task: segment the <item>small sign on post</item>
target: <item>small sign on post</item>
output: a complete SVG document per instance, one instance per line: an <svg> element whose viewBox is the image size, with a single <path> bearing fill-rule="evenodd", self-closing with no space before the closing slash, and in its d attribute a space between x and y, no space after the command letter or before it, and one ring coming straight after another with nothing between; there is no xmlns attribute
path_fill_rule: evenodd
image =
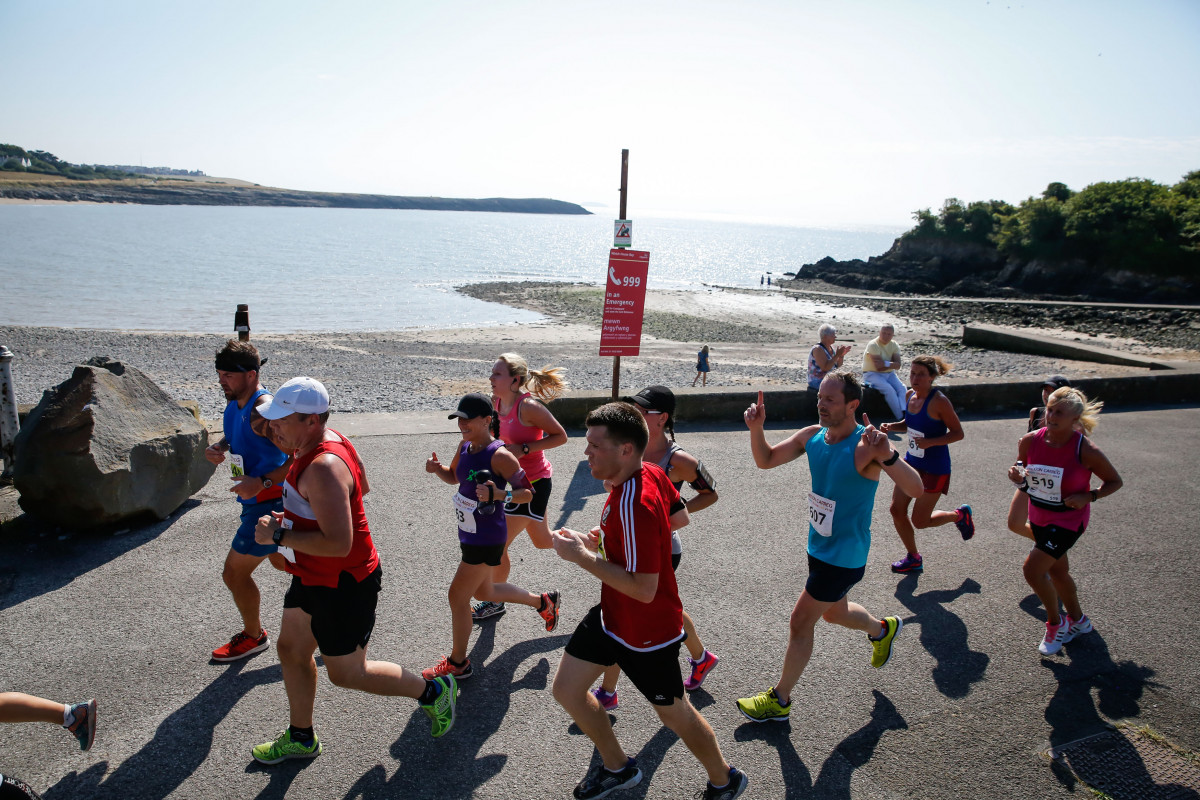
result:
<svg viewBox="0 0 1200 800"><path fill-rule="evenodd" d="M632 242L632 220L619 219L614 221L614 247L619 248L626 248L631 246Z"/></svg>
<svg viewBox="0 0 1200 800"><path fill-rule="evenodd" d="M650 252L613 248L610 252L599 356L637 356L639 352L649 265Z"/></svg>

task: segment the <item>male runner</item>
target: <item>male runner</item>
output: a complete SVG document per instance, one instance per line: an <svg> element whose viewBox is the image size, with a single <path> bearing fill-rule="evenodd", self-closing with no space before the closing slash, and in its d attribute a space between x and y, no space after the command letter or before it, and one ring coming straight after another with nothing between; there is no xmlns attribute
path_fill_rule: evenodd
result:
<svg viewBox="0 0 1200 800"><path fill-rule="evenodd" d="M587 417L586 455L592 475L612 485L598 526L587 534L565 529L552 533L553 545L560 558L577 564L602 582L600 604L592 608L568 641L553 683L553 696L594 743L604 764L575 787L574 798L600 798L615 790L634 786L643 778L634 758L627 756L617 740L607 714L589 689L607 667L617 663L640 692L651 702L662 722L679 736L709 773L703 797L730 800L740 795L749 783L745 774L727 764L711 727L686 698L678 658L680 644L684 637L682 610L671 561L671 529L687 523L686 506L672 515L670 509L681 502L679 494L660 467L641 461L649 437L646 423L634 406L618 401L592 410Z"/></svg>
<svg viewBox="0 0 1200 800"><path fill-rule="evenodd" d="M892 447L887 435L875 429L864 414L864 426L855 423L854 412L861 401L862 389L854 373L840 368L824 377L818 392L818 425L807 426L775 446L768 445L763 428L766 417L762 391L744 414L755 462L760 469L775 468L807 453L812 482L809 503L808 557L809 577L791 615L789 637L780 679L772 689L735 702L743 715L756 722L788 720L793 690L811 657L815 624L819 619L867 633L873 647L872 666L880 668L890 660L893 642L903 625L899 617L875 618L858 604L846 601L847 591L863 577L870 543L870 527L875 495L881 471L886 473L907 495L916 498L924 492L920 476Z"/></svg>
<svg viewBox="0 0 1200 800"><path fill-rule="evenodd" d="M311 758L320 754L322 748L313 730L313 715L318 671L312 654L319 646L329 678L334 685L380 695L414 697L432 721L432 735L439 738L453 727L458 690L453 675L427 681L393 663L367 660L365 650L374 626L382 571L361 500L369 487L361 459L348 440L328 426L329 402L325 386L310 377L299 377L286 382L260 412L269 421L276 439L296 454L284 484L283 511L261 517L254 532L257 542L276 544L293 581L285 596L281 629L277 645L290 711L290 725L276 740L253 747L253 757L261 763L274 764L290 758Z"/></svg>
<svg viewBox="0 0 1200 800"><path fill-rule="evenodd" d="M228 402L224 413L222 438L206 449L205 457L216 466L230 460L233 484L229 491L236 493L241 513L241 520L225 562L222 576L239 610L244 626L229 642L212 651L212 660L231 663L267 649L270 641L260 619L260 593L252 575L263 559L275 553L274 544L260 545L254 541L254 528L262 515L282 510L282 483L292 460L270 441L267 421L258 414L257 407L267 402L271 395L259 383L260 356L253 344L232 338L216 354L216 368L221 388Z"/></svg>

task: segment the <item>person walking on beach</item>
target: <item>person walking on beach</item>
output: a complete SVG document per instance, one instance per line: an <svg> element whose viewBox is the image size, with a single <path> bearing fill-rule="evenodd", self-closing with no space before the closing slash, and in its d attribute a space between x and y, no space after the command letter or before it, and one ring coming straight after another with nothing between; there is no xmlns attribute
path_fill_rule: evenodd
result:
<svg viewBox="0 0 1200 800"><path fill-rule="evenodd" d="M887 435L875 428L864 414L863 425L855 424L854 413L861 401L862 389L854 373L840 369L824 377L818 396L818 424L805 427L773 447L764 434L766 414L762 391L744 414L755 464L761 469L772 469L807 455L812 484L809 500L808 553L809 576L790 617L788 643L779 680L769 690L735 701L741 714L756 722L789 720L793 690L811 658L816 623L819 619L866 633L872 648L872 667L881 668L890 660L895 639L903 625L899 617L875 618L861 605L847 601L848 591L863 578L870 544L870 528L874 499L881 473L886 473L909 497L919 497L923 491L920 475L893 450Z"/></svg>
<svg viewBox="0 0 1200 800"><path fill-rule="evenodd" d="M665 386L657 385L645 388L630 400L647 424L649 440L642 458L644 462L653 463L662 469L678 492L686 481L696 493L689 501L679 501L690 515L715 503L719 500L714 481L701 461L681 448L675 441L674 422L676 401L673 392ZM700 688L708 674L719 662L719 658L706 649L697 632L691 617L685 609L681 614L686 635L684 642L689 651L690 674L684 682L684 689L690 692ZM616 688L620 672L620 665L614 665L604 672L602 685L591 691L606 711L618 708ZM671 530L671 562L673 571L677 569L682 556L682 546L678 530Z"/></svg>
<svg viewBox="0 0 1200 800"><path fill-rule="evenodd" d="M61 726L75 737L82 751L90 750L95 740L97 720L97 702L93 700L71 704L66 704L19 692L0 692L0 723L20 723L41 722ZM0 800L40 800L40 796L25 782L11 775L0 773Z"/></svg>
<svg viewBox="0 0 1200 800"><path fill-rule="evenodd" d="M382 571L362 502L370 487L362 460L349 440L328 426L329 400L325 387L317 380L302 376L288 381L258 412L270 422L276 440L296 454L284 484L283 511L261 516L254 533L259 544L274 543L285 560L285 568L293 577L285 596L281 630L277 643L291 723L276 740L253 747L253 758L265 764L318 756L323 750L312 726L318 674L313 654L319 647L330 682L337 686L378 695L414 697L432 721L432 735L438 739L453 727L459 690L453 675L426 680L392 662L366 660L366 648L374 628L378 595L382 586Z"/></svg>
<svg viewBox="0 0 1200 800"><path fill-rule="evenodd" d="M707 383L707 375L710 370L709 358L710 350L709 345L704 345L697 354L697 362L696 367L697 373L692 385L694 387L699 380L703 380L702 386L706 387Z"/></svg>
<svg viewBox="0 0 1200 800"><path fill-rule="evenodd" d="M1013 531L1036 542L1023 565L1024 578L1042 603L1047 615L1046 630L1038 648L1043 655L1053 655L1074 638L1093 631L1093 624L1081 608L1075 582L1069 572L1068 552L1087 530L1093 503L1118 491L1124 483L1103 452L1087 437L1096 427L1103 403L1090 401L1080 390L1066 386L1053 391L1047 400L1045 426L1020 438L1017 463L1008 470L1008 478L1028 495L1028 522ZM1098 488L1091 488L1092 474L1102 482ZM1060 614L1059 600L1067 612L1065 617Z"/></svg>
<svg viewBox="0 0 1200 800"><path fill-rule="evenodd" d="M948 373L953 366L937 356L921 355L912 359L910 367L911 390L907 395L903 421L880 424L879 429L885 433L907 433L907 451L904 458L920 475L925 492L915 500L910 521L909 508L912 499L897 486L894 490L890 510L896 530L906 550L906 556L892 564L892 571L898 573L919 573L923 571L923 560L915 542L915 530L955 523L964 541L972 539L975 532L971 506L967 504L959 505L954 512L934 510L939 496L949 493L951 462L948 445L964 438L963 430L951 401L934 383L937 378Z"/></svg>
<svg viewBox="0 0 1200 800"><path fill-rule="evenodd" d="M545 404L560 395L568 388L561 369L546 366L541 371L530 370L525 359L515 353L503 353L493 365L490 377L493 403L499 418L499 437L509 452L516 457L532 485L533 499L526 503L507 503L504 508L507 531L507 538L500 564L493 569L493 583L506 584L512 571L508 549L521 532L527 531L536 549L551 548L550 532L545 517L552 488L552 467L544 452L567 443L566 432ZM505 612L505 603L486 600L475 604L472 615L476 621L498 616Z"/></svg>
<svg viewBox="0 0 1200 800"><path fill-rule="evenodd" d="M260 383L259 373L262 362L255 346L249 342L230 339L216 354L216 367L219 383L227 401L223 419L223 437L204 451L206 459L216 465L230 461L234 491L240 510L240 522L224 564L222 578L232 595L243 622L243 628L227 643L212 651L212 660L223 663L234 662L269 648L269 637L261 621L261 596L253 577L254 570L277 550L273 544L260 544L255 541L254 530L260 517L282 510L282 482L289 470L292 459L271 441L268 423L257 410L272 397Z"/></svg>
<svg viewBox="0 0 1200 800"><path fill-rule="evenodd" d="M449 465L441 464L435 452L426 463L426 470L448 484L457 486L453 501L462 558L448 592L452 621L452 651L436 665L421 672L427 680L449 675L461 681L473 676L473 668L467 652L472 626L472 598L500 602L514 602L530 606L540 613L548 632L554 631L558 621L560 605L558 591L536 594L507 583L494 583L494 568L499 566L507 540L506 514L500 500L507 504L529 504L534 497L534 491L516 456L498 438L500 423L491 401L484 394L472 393L463 397L448 419L457 419L462 441ZM503 490L510 483L514 489Z"/></svg>
<svg viewBox="0 0 1200 800"><path fill-rule="evenodd" d="M878 337L868 344L863 359L863 378L865 385L878 391L882 394L895 419L904 419L905 388L896 374L902 363L900 348L894 340L894 326L890 323L882 326Z"/></svg>
<svg viewBox="0 0 1200 800"><path fill-rule="evenodd" d="M678 660L679 645L684 637L681 606L671 563L671 529L687 523L687 508L670 512L681 498L661 468L641 460L650 436L643 416L627 402L612 402L592 410L586 418L586 455L591 474L611 486L598 527L585 534L565 528L553 533L554 548L560 557L579 566L601 581L600 603L589 611L570 638L553 681L553 696L594 744L603 762L574 788L575 799L598 798L639 783L643 775L634 758L627 755L615 735L607 713L589 689L609 665L618 664L641 693L647 698L663 723L675 732L708 772L708 783L701 792L704 798L730 800L743 794L749 779L724 759L711 727L686 697Z"/></svg>

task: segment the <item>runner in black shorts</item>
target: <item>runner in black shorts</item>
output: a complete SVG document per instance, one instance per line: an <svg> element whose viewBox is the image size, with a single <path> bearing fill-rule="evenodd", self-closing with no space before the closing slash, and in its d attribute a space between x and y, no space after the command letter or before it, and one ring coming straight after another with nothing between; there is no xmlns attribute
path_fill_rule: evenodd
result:
<svg viewBox="0 0 1200 800"><path fill-rule="evenodd" d="M837 567L808 554L809 575L804 590L816 600L826 603L835 603L845 597L851 588L863 579L866 567L852 568Z"/></svg>
<svg viewBox="0 0 1200 800"><path fill-rule="evenodd" d="M564 651L583 661L606 666L617 664L642 695L653 704L669 706L684 695L683 679L677 664L681 642L647 652L639 652L623 646L606 633L602 627L600 606L596 605L589 612L573 634Z"/></svg>
<svg viewBox="0 0 1200 800"><path fill-rule="evenodd" d="M294 575L284 598L284 608L298 608L311 617L311 629L322 656L341 656L351 654L359 647L366 648L376 620L377 599L382 586L382 568L378 567L362 581L356 581L349 572L341 572L336 589L322 586L306 586Z"/></svg>

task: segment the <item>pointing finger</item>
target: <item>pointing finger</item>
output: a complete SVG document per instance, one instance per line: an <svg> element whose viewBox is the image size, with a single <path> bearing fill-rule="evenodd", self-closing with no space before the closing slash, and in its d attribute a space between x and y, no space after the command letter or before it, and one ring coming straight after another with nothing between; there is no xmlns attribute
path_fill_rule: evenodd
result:
<svg viewBox="0 0 1200 800"><path fill-rule="evenodd" d="M862 416L864 425L871 428L872 425L867 414L864 412Z"/></svg>
<svg viewBox="0 0 1200 800"><path fill-rule="evenodd" d="M762 407L764 402L763 391L760 389L758 392L758 398L757 403L759 407Z"/></svg>

